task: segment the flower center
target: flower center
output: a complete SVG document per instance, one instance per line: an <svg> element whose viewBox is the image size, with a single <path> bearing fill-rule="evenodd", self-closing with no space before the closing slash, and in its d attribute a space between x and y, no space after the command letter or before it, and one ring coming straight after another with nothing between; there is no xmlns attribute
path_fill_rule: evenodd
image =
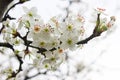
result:
<svg viewBox="0 0 120 80"><path fill-rule="evenodd" d="M40 42L40 46L45 46L45 42L41 41L43 42Z"/></svg>
<svg viewBox="0 0 120 80"><path fill-rule="evenodd" d="M68 25L67 28L68 31L70 31L74 28L73 27L72 25Z"/></svg>
<svg viewBox="0 0 120 80"><path fill-rule="evenodd" d="M39 32L40 30L40 26L39 25L35 25L34 28L34 29L35 32Z"/></svg>
<svg viewBox="0 0 120 80"><path fill-rule="evenodd" d="M28 14L31 18L33 16L31 12Z"/></svg>
<svg viewBox="0 0 120 80"><path fill-rule="evenodd" d="M56 59L53 57L49 60L54 61Z"/></svg>
<svg viewBox="0 0 120 80"><path fill-rule="evenodd" d="M44 67L47 68L50 66L47 64L45 64Z"/></svg>
<svg viewBox="0 0 120 80"><path fill-rule="evenodd" d="M59 49L58 51L59 53L63 53L63 49Z"/></svg>
<svg viewBox="0 0 120 80"><path fill-rule="evenodd" d="M68 39L67 42L70 46L72 44L72 40L70 39Z"/></svg>

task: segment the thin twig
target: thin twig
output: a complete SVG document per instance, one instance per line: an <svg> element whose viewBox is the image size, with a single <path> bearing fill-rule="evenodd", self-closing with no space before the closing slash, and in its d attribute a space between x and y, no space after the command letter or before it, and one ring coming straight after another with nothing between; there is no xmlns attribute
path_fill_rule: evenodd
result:
<svg viewBox="0 0 120 80"><path fill-rule="evenodd" d="M96 25L93 31L92 35L91 35L87 38L76 43L77 45L81 44L85 44L92 39L96 37L101 35L102 32L98 32L97 30L100 24L100 14L98 14L97 17Z"/></svg>
<svg viewBox="0 0 120 80"><path fill-rule="evenodd" d="M5 27L3 24L2 27L0 30L0 35Z"/></svg>

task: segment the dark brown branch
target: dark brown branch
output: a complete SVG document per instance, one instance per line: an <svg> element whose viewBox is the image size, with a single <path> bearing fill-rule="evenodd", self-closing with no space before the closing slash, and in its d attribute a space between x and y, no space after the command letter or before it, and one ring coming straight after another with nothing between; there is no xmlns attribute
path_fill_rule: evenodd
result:
<svg viewBox="0 0 120 80"><path fill-rule="evenodd" d="M96 34L97 32L97 30L100 24L100 14L97 14L97 19L95 28L93 32L93 34Z"/></svg>
<svg viewBox="0 0 120 80"><path fill-rule="evenodd" d="M6 47L12 49L14 51L13 45L12 45L9 43L1 43L0 41L0 47Z"/></svg>
<svg viewBox="0 0 120 80"><path fill-rule="evenodd" d="M23 40L24 41L24 45L28 46L27 47L33 42L28 40L27 41L27 37L29 33L29 31L28 31L25 36L22 37L19 33L18 31L16 36Z"/></svg>
<svg viewBox="0 0 120 80"><path fill-rule="evenodd" d="M6 10L8 6L13 0L0 0L0 21L1 21L5 11L6 11Z"/></svg>
<svg viewBox="0 0 120 80"><path fill-rule="evenodd" d="M19 68L16 74L18 74L21 70L22 72L22 63L23 65L22 57L21 57L18 55L16 55L17 58L19 62L20 63Z"/></svg>
<svg viewBox="0 0 120 80"><path fill-rule="evenodd" d="M81 44L85 44L89 41L95 37L96 37L93 33L92 35L85 39L76 43L77 45Z"/></svg>
<svg viewBox="0 0 120 80"><path fill-rule="evenodd" d="M16 6L20 4L22 4L27 1L28 1L30 0L23 1L25 0L20 0L20 1L14 4L8 9L3 18L2 21L4 21L8 18L13 19L15 18L11 18L8 14L10 11L12 9Z"/></svg>
<svg viewBox="0 0 120 80"><path fill-rule="evenodd" d="M15 74L12 74L11 78L13 77L17 77L16 76L20 71L22 71L22 63L23 65L22 57L20 57L20 56L16 54L16 57L19 62L19 67L16 73L12 72Z"/></svg>
<svg viewBox="0 0 120 80"><path fill-rule="evenodd" d="M7 21L5 20L9 17L7 17L10 10L16 6L17 5L21 3L18 3L20 2L16 3L9 8L5 14L2 20L3 21Z"/></svg>
<svg viewBox="0 0 120 80"><path fill-rule="evenodd" d="M23 65L22 57L20 57L20 56L16 54L17 55L15 55L20 64L19 66L19 70L18 68L17 72L14 72L14 71L10 74L12 75L8 77L7 80L9 80L11 78L16 77L19 72L22 71L22 63Z"/></svg>
<svg viewBox="0 0 120 80"><path fill-rule="evenodd" d="M92 39L96 37L101 35L102 32L98 32L97 30L100 24L100 14L98 14L97 17L96 25L93 31L92 35L91 35L87 38L76 43L77 45L81 44L85 44Z"/></svg>
<svg viewBox="0 0 120 80"><path fill-rule="evenodd" d="M36 49L38 49L37 53L42 53L47 51L47 49L43 48L36 47L31 45L28 46Z"/></svg>
<svg viewBox="0 0 120 80"><path fill-rule="evenodd" d="M26 0L27 1L21 0L20 1L14 4L6 11L5 15L3 16L3 14L4 14L5 10L2 11L2 13L0 14L0 22L6 21L8 17L8 19L13 20L13 19L16 19L10 16L8 13L10 12L11 9L13 9L16 6L20 4L23 4L25 2L30 0ZM3 1L3 3L1 2L2 0L0 0L1 3L0 3L1 5L0 5L0 13L2 9L2 6L3 8L6 9L6 8L9 5L10 2L12 2L13 0L6 0L5 2ZM3 29L5 28L5 26L2 26L2 28L0 29L0 35ZM7 3L6 6L3 6L4 3ZM6 1L8 1L8 2L6 2ZM2 16L3 16L3 19ZM4 8L5 7L5 8ZM2 18L2 19L1 19Z"/></svg>
<svg viewBox="0 0 120 80"><path fill-rule="evenodd" d="M28 47L32 47L33 48L38 49L37 53L40 53L44 55L43 52L47 51L47 49L43 48L35 47L37 46L29 45L33 42L28 40L27 41L27 37L29 33L29 29L25 36L22 37L17 31L17 36L24 41L24 44L27 48L28 50Z"/></svg>
<svg viewBox="0 0 120 80"><path fill-rule="evenodd" d="M5 11L7 7L13 0L0 0L0 22L2 22L7 20L8 17L10 20L15 19L10 16L8 15L10 14L8 14L10 10L16 6L16 5L21 4L27 1L30 1L28 0L18 0L20 1L16 3L9 8L6 12L6 14L5 12ZM19 67L17 71L17 72L12 71L14 72L12 72L10 77L6 78L9 79L13 77L17 77L16 76L20 71L22 71L22 67L23 61L21 56L20 58L20 56L16 54L17 55L15 55L17 59L19 62ZM14 53L14 51L13 45L9 44L11 43L4 42L0 42L0 47L6 47L12 49ZM28 45L31 43L26 43L26 42L30 42L28 41L27 41L26 37L24 37L23 38L25 41L25 44ZM4 24L0 30L0 35L2 31L5 27ZM18 32L15 36L15 38L17 34L18 36ZM27 32L26 36L29 34ZM3 17L4 12L5 14L4 16ZM3 21L1 21L1 20L2 20Z"/></svg>

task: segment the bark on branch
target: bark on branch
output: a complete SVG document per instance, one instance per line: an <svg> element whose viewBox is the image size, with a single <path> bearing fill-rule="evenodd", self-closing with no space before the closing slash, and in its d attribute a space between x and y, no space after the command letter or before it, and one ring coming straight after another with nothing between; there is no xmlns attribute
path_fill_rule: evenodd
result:
<svg viewBox="0 0 120 80"><path fill-rule="evenodd" d="M13 0L0 0L0 21L1 21L6 10L8 6Z"/></svg>

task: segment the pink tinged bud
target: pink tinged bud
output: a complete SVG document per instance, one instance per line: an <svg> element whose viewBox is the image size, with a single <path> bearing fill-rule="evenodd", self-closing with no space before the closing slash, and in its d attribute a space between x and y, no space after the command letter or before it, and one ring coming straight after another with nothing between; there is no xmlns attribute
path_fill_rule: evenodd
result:
<svg viewBox="0 0 120 80"><path fill-rule="evenodd" d="M113 25L112 21L109 21L107 25L107 26L109 29L112 25L113 27Z"/></svg>
<svg viewBox="0 0 120 80"><path fill-rule="evenodd" d="M63 49L58 49L59 54L60 53L63 53Z"/></svg>
<svg viewBox="0 0 120 80"><path fill-rule="evenodd" d="M107 9L100 8L96 8L100 11L105 11Z"/></svg>
<svg viewBox="0 0 120 80"><path fill-rule="evenodd" d="M80 31L81 36L83 36L85 31L84 27L82 25Z"/></svg>
<svg viewBox="0 0 120 80"><path fill-rule="evenodd" d="M78 15L78 20L81 22L85 22L84 16L83 18L81 15Z"/></svg>
<svg viewBox="0 0 120 80"><path fill-rule="evenodd" d="M107 27L109 28L114 25L114 23L116 20L115 16L111 16L110 19L112 19L108 22Z"/></svg>
<svg viewBox="0 0 120 80"><path fill-rule="evenodd" d="M101 13L105 15L106 15L108 14L104 13L106 9L101 8L98 8L94 10L97 11L98 14L102 14Z"/></svg>
<svg viewBox="0 0 120 80"><path fill-rule="evenodd" d="M115 16L111 16L110 19L114 21L116 21L116 20Z"/></svg>
<svg viewBox="0 0 120 80"><path fill-rule="evenodd" d="M59 25L58 21L53 17L51 20L55 23L56 27L60 26Z"/></svg>

